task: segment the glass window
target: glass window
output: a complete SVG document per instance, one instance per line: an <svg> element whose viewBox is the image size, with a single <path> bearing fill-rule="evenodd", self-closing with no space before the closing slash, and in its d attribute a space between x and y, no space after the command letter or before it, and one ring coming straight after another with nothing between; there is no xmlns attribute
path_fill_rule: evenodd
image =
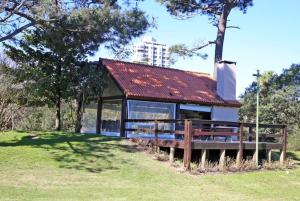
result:
<svg viewBox="0 0 300 201"><path fill-rule="evenodd" d="M129 100L128 103L128 119L175 119L175 104L171 103L153 102L147 101L143 101ZM131 128L138 129L140 128L145 129L153 129L154 127L154 123L145 123L139 122L137 123L127 123L127 128ZM174 130L174 123L159 123L157 127L161 130ZM137 134L137 132L131 132L127 134ZM165 137L168 135L164 135Z"/></svg>
<svg viewBox="0 0 300 201"><path fill-rule="evenodd" d="M87 105L84 110L82 124L81 132L84 133L96 133L96 129L97 111L97 105L96 103L92 103L88 105Z"/></svg>
<svg viewBox="0 0 300 201"><path fill-rule="evenodd" d="M113 136L120 136L120 132L121 116L121 110L122 104L121 100L115 100L113 101L107 101L103 102L102 108L101 127L101 134Z"/></svg>

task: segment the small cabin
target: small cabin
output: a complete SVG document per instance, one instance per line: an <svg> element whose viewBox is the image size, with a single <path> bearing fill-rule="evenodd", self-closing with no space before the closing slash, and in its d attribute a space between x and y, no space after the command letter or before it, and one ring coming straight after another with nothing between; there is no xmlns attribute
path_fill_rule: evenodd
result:
<svg viewBox="0 0 300 201"><path fill-rule="evenodd" d="M238 122L238 110L241 105L236 99L236 62L222 61L216 64L214 68L214 73L212 76L206 73L186 71L177 69L154 66L107 59L100 59L97 64L104 70L103 78L105 83L105 87L101 98L85 107L82 131L84 133L100 133L103 135L125 137L130 137L135 134L124 128L140 128L145 129L154 125L140 122L137 123L133 122L125 124L127 119L164 119L168 120L183 119L198 119L218 121L227 121ZM166 130L174 130L175 124L171 123L159 124L159 126ZM173 138L177 138L172 134L163 136Z"/></svg>

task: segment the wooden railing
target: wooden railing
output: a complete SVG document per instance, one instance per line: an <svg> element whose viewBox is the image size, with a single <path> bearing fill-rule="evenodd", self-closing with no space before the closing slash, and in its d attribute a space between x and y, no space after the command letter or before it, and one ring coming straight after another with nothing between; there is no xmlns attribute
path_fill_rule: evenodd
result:
<svg viewBox="0 0 300 201"><path fill-rule="evenodd" d="M152 120L154 119L127 119L126 122L125 132L128 133L134 134L138 137L143 135L143 137L150 134L150 137L153 141L156 149L156 151L160 141L164 140L163 135L166 134L173 134L176 136L174 140L183 142L183 147L179 147L184 149L184 167L189 168L191 159L191 155L193 147L193 144L204 142L216 142L214 146L219 146L220 142L227 143L238 143L238 156L237 160L242 161L243 155L244 144L250 142L255 142L256 133L253 131L257 124L251 123L232 122L224 121L216 121L193 119L178 120L162 119ZM281 148L281 160L285 160L286 156L287 138L287 125L259 124L259 143L262 144L267 143L281 145L277 147ZM141 124L151 124L146 128L141 128ZM166 130L164 124L168 124L167 128Z"/></svg>

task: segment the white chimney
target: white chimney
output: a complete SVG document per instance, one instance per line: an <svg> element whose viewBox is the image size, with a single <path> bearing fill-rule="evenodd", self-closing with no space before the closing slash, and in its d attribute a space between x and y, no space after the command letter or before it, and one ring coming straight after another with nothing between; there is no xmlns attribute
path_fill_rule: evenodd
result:
<svg viewBox="0 0 300 201"><path fill-rule="evenodd" d="M217 94L224 100L236 100L236 62L226 61L221 61L217 63L216 62L214 70L214 74L213 76L217 83Z"/></svg>

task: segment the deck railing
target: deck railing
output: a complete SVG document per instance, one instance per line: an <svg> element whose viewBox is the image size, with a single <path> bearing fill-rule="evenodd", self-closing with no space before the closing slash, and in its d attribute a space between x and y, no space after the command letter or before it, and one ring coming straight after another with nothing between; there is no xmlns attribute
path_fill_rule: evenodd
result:
<svg viewBox="0 0 300 201"><path fill-rule="evenodd" d="M151 136L149 138L153 143L156 149L160 146L183 148L184 150L184 166L188 169L190 165L192 149L197 149L197 144L204 142L210 142L210 147L216 146L214 148L229 146L231 144L238 144L238 152L237 161L243 161L243 151L247 145L255 142L256 131L254 131L256 124L252 123L233 122L223 121L216 121L193 119L184 119L186 120L178 119L174 120L166 119L159 119L155 120L151 119L127 119L126 122L125 132L128 134L133 134L135 138ZM281 150L280 160L284 161L286 157L287 139L287 125L263 124L259 124L259 142L260 148L269 149L277 148ZM175 138L171 140L163 137L167 134L174 134Z"/></svg>

